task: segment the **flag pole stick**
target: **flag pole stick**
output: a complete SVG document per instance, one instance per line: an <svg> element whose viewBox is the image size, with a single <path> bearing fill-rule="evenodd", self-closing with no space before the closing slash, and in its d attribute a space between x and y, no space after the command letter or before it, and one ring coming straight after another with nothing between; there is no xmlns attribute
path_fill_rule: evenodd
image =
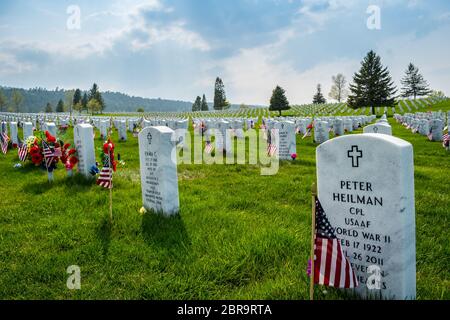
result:
<svg viewBox="0 0 450 320"><path fill-rule="evenodd" d="M113 217L112 212L112 180L111 183L109 190L109 200L110 204L109 208L110 214L110 222L112 226L112 221ZM111 150L109 146L108 148L109 158L111 174L112 176L112 169L113 171L111 155Z"/></svg>
<svg viewBox="0 0 450 320"><path fill-rule="evenodd" d="M316 209L316 205L315 205L317 193L317 188L316 183L313 183L311 190L312 206L312 215L311 236L311 252L310 256L311 262L310 283L310 301L314 300L314 288L315 268L315 251L314 253L315 239Z"/></svg>

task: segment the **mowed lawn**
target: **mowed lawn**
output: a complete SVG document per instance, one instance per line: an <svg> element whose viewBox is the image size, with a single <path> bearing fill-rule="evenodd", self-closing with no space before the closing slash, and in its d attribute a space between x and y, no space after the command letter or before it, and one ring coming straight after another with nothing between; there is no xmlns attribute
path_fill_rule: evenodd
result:
<svg viewBox="0 0 450 320"><path fill-rule="evenodd" d="M311 199L310 190L315 177L315 146L311 139L297 140L298 161L281 163L278 175L261 177L259 165L180 165L178 169L181 212L177 218L166 218L150 213L142 214L138 211L142 207L139 172L138 141L129 134L129 142L116 143L116 151L126 163L114 176L113 203L114 224L109 224L109 192L78 177L66 178L65 168L56 169L54 184L47 183L46 172L29 164L19 169L13 168L18 161L16 150L0 157L0 299L307 299L309 284L306 269L310 248ZM450 299L450 188L449 183L450 155L439 142L430 142L423 136L413 134L390 119L396 136L411 142L414 146L415 167L417 249L417 299ZM68 290L66 268L77 264L81 269L81 290ZM316 287L316 299L345 299L345 295L333 289ZM72 131L66 134L72 142ZM96 139L97 148L102 142Z"/></svg>

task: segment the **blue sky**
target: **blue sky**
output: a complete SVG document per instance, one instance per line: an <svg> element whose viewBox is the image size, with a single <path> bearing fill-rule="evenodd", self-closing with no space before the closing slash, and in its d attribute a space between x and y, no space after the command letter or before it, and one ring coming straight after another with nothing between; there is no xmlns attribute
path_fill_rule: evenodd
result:
<svg viewBox="0 0 450 320"><path fill-rule="evenodd" d="M316 86L320 82L328 95L332 75L343 73L349 81L366 53L372 49L381 55L383 63L389 67L394 80L398 83L409 62L415 63L433 88L450 94L450 1L446 0L221 0L136 0L104 1L2 0L0 4L0 85L21 87L78 88L87 89L96 81L102 90L109 90L147 97L157 97L193 101L197 95L205 94L212 101L214 80L218 75L223 79L228 98L232 103L268 104L272 89L277 85L283 86L291 103L310 103ZM381 30L367 29L367 7L377 5L381 11ZM71 15L66 12L70 5L76 5L80 10L80 29L69 29L66 24Z"/></svg>

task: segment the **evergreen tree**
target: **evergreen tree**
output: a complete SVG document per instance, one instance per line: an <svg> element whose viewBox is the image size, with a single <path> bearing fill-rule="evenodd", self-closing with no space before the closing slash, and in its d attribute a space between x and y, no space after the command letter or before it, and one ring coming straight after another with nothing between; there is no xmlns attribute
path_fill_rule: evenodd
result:
<svg viewBox="0 0 450 320"><path fill-rule="evenodd" d="M88 109L88 105L89 99L87 93L85 92L81 101L82 108L80 109L83 110L87 111Z"/></svg>
<svg viewBox="0 0 450 320"><path fill-rule="evenodd" d="M374 115L375 113L375 107L389 106L393 106L395 102L395 98L394 96L397 91L395 87L387 67L383 67L381 63L381 59L374 51L370 51L362 62L360 71L354 75L353 82L350 86L351 95L349 96L348 101L349 106L353 108L370 107Z"/></svg>
<svg viewBox="0 0 450 320"><path fill-rule="evenodd" d="M80 89L76 89L73 96L73 104L74 106L82 102L82 96L81 91Z"/></svg>
<svg viewBox="0 0 450 320"><path fill-rule="evenodd" d="M326 103L326 99L324 97L322 93L321 86L319 83L317 86L317 93L314 95L313 100L313 104L324 104Z"/></svg>
<svg viewBox="0 0 450 320"><path fill-rule="evenodd" d="M230 106L227 100L226 101L226 96L223 81L218 77L217 76L215 84L214 101L214 109L217 110L221 110L228 109Z"/></svg>
<svg viewBox="0 0 450 320"><path fill-rule="evenodd" d="M415 101L417 96L425 96L431 94L431 91L428 84L421 74L419 73L419 69L410 63L407 70L406 69L405 75L401 82L403 86L402 89L402 97L409 97L413 96Z"/></svg>
<svg viewBox="0 0 450 320"><path fill-rule="evenodd" d="M95 82L93 85L93 86L89 92L88 100L90 101L93 99L95 99L98 103L100 107L99 106L99 111L102 112L105 108L105 104L102 96L98 88L98 86Z"/></svg>
<svg viewBox="0 0 450 320"><path fill-rule="evenodd" d="M2 89L0 89L0 112L3 112L5 107L8 105L8 100Z"/></svg>
<svg viewBox="0 0 450 320"><path fill-rule="evenodd" d="M276 87L273 91L272 96L270 100L270 105L269 110L272 111L278 111L280 116L281 116L283 110L287 110L290 109L289 103L287 99L285 94L285 90L280 87L281 86L276 86Z"/></svg>
<svg viewBox="0 0 450 320"><path fill-rule="evenodd" d="M203 96L201 103L201 111L208 111L209 109L208 104L204 93Z"/></svg>
<svg viewBox="0 0 450 320"><path fill-rule="evenodd" d="M192 111L194 112L199 111L201 111L201 97L199 96L198 95L192 107Z"/></svg>
<svg viewBox="0 0 450 320"><path fill-rule="evenodd" d="M339 73L335 76L332 77L332 80L333 84L331 88L331 90L329 94L329 97L336 100L340 103L347 95L347 91L345 88L347 82L345 76Z"/></svg>
<svg viewBox="0 0 450 320"><path fill-rule="evenodd" d="M60 99L57 105L56 110L57 113L61 113L64 112L64 101L63 103L62 99Z"/></svg>
<svg viewBox="0 0 450 320"><path fill-rule="evenodd" d="M53 110L52 106L50 102L48 102L45 108L45 112L48 113L52 113L53 111Z"/></svg>

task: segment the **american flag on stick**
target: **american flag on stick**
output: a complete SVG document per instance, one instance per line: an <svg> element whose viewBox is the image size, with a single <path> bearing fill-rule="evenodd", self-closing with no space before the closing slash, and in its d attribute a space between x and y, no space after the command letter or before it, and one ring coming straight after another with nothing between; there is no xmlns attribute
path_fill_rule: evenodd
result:
<svg viewBox="0 0 450 320"><path fill-rule="evenodd" d="M448 148L450 143L450 138L448 133L447 132L444 136L443 134L443 146L444 148Z"/></svg>
<svg viewBox="0 0 450 320"><path fill-rule="evenodd" d="M339 288L354 288L358 286L358 281L355 273L349 261L342 250L339 239L336 236L334 231L327 218L320 202L316 195L315 200L315 228L314 251L314 284L318 284L328 286Z"/></svg>
<svg viewBox="0 0 450 320"><path fill-rule="evenodd" d="M267 149L268 156L271 157L275 155L277 151L277 146L275 144L269 143Z"/></svg>
<svg viewBox="0 0 450 320"><path fill-rule="evenodd" d="M101 186L108 189L112 189L113 186L112 181L112 176L113 170L111 164L110 156L107 154L105 154L103 165L103 167L97 180L97 185Z"/></svg>
<svg viewBox="0 0 450 320"><path fill-rule="evenodd" d="M211 142L209 141L207 141L205 147L205 153L207 154L211 154L214 148Z"/></svg>
<svg viewBox="0 0 450 320"><path fill-rule="evenodd" d="M10 140L8 136L5 132L2 132L0 136L0 139L1 149L4 154L6 154L8 149L8 144Z"/></svg>
<svg viewBox="0 0 450 320"><path fill-rule="evenodd" d="M43 153L47 169L51 166L53 162L56 157L54 153L50 148L50 146L44 141L42 141L43 147Z"/></svg>
<svg viewBox="0 0 450 320"><path fill-rule="evenodd" d="M28 153L28 147L26 143L23 143L19 146L18 151L19 160L23 162L26 160Z"/></svg>

